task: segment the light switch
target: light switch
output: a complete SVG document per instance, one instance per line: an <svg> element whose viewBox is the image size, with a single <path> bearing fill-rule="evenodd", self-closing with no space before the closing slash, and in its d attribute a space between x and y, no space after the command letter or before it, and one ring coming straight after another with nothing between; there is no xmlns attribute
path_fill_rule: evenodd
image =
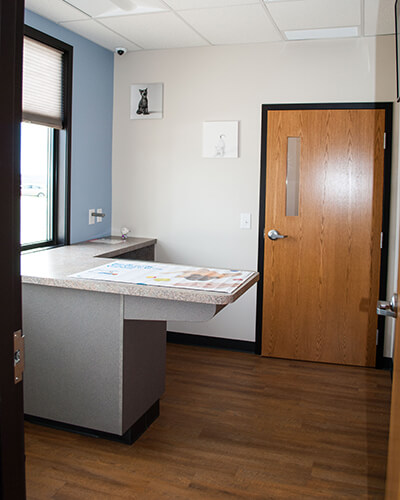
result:
<svg viewBox="0 0 400 500"><path fill-rule="evenodd" d="M241 213L240 216L240 228L243 229L251 229L251 214L249 213Z"/></svg>

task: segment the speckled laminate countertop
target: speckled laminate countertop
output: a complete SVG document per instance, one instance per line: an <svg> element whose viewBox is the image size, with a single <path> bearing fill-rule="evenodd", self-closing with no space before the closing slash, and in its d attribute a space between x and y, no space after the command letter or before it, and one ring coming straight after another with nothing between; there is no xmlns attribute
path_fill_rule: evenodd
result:
<svg viewBox="0 0 400 500"><path fill-rule="evenodd" d="M156 243L157 239L139 238L129 238L124 242L116 237L111 237L112 243L106 241L110 239L94 242L89 241L77 244L27 253L23 254L21 258L21 267L22 283L92 291L133 296L147 297L188 302L224 305L235 301L259 279L259 273L253 272L250 276L236 291L230 294L218 292L133 284L116 282L87 280L69 277L70 275L76 273L109 263L111 258L117 258L122 255Z"/></svg>

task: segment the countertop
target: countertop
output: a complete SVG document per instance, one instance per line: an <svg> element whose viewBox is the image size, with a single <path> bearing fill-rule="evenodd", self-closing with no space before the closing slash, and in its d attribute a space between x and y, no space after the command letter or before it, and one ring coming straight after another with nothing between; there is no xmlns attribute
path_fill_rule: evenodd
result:
<svg viewBox="0 0 400 500"><path fill-rule="evenodd" d="M197 303L224 305L235 301L259 279L259 274L253 271L250 276L239 288L232 293L226 293L156 286L143 285L115 282L87 280L69 277L73 274L109 263L111 258L115 258L129 252L155 244L157 240L153 239L130 237L125 242L115 236L94 242L90 241L72 245L24 253L21 257L21 269L22 283L92 291L132 296L136 296ZM108 242L110 239L113 243Z"/></svg>

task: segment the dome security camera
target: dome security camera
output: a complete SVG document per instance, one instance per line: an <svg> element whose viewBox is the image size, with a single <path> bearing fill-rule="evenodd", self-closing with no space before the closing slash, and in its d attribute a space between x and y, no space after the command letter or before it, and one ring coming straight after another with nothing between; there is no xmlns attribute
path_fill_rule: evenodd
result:
<svg viewBox="0 0 400 500"><path fill-rule="evenodd" d="M123 56L127 51L127 49L123 47L118 47L116 48L115 49L115 53L119 55L119 56Z"/></svg>

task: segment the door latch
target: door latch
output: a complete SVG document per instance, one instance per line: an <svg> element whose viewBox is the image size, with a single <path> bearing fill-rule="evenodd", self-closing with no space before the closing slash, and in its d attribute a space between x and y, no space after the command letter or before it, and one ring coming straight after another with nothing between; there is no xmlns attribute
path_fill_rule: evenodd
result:
<svg viewBox="0 0 400 500"><path fill-rule="evenodd" d="M398 305L398 297L396 292L392 297L390 301L391 302L385 301L378 301L377 306L377 314L383 316L391 317L395 318L397 317Z"/></svg>
<svg viewBox="0 0 400 500"><path fill-rule="evenodd" d="M24 351L24 335L22 334L22 330L17 330L19 331L14 332L14 380L15 384L19 383L23 379L24 365L25 354Z"/></svg>
<svg viewBox="0 0 400 500"><path fill-rule="evenodd" d="M276 230L274 229L270 229L272 230L268 231L267 235L270 240L282 239L287 238L287 235L282 235Z"/></svg>

